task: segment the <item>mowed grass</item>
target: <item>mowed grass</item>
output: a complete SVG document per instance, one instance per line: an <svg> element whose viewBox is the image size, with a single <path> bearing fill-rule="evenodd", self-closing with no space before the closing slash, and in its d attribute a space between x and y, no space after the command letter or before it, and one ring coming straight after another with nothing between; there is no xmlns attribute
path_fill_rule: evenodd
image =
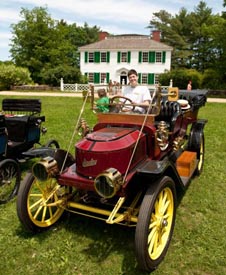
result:
<svg viewBox="0 0 226 275"><path fill-rule="evenodd" d="M103 222L73 214L67 214L61 221L45 232L35 235L26 233L18 220L16 210L16 199L5 205L0 205L0 274L9 275L34 275L136 275L147 274L137 269L134 251L134 229L127 228L117 225L108 225ZM205 107L200 109L199 117L208 119L205 129L205 163L203 172L201 176L193 179L178 208L174 233L168 252L164 260L153 274L158 275L219 275L226 274L226 240L225 236L226 228L226 144L225 140L226 132L226 104L218 103L207 103ZM44 124L48 129L47 134L41 138L42 145L50 139L57 139L61 147L67 149L69 144L72 144L70 152L74 153L74 144L80 137L72 135L83 102L81 98L41 97L42 103L42 114L46 116L46 120ZM86 103L86 107L82 117L86 118L91 128L95 122L95 117L90 110L90 105ZM4 97L0 95L0 102Z"/></svg>

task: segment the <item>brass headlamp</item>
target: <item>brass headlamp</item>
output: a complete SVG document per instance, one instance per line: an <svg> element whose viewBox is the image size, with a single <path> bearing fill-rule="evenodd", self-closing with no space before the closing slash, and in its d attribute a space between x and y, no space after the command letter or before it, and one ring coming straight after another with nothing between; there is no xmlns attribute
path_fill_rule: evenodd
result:
<svg viewBox="0 0 226 275"><path fill-rule="evenodd" d="M116 169L114 168L110 168L100 174L95 178L94 185L96 191L101 197L106 198L112 198L117 192L120 188L122 184L122 176L120 172Z"/></svg>
<svg viewBox="0 0 226 275"><path fill-rule="evenodd" d="M33 165L32 170L34 176L40 181L46 181L49 177L53 176L53 177L57 175L59 171L58 165L56 160L54 158L50 157L46 157L41 160Z"/></svg>

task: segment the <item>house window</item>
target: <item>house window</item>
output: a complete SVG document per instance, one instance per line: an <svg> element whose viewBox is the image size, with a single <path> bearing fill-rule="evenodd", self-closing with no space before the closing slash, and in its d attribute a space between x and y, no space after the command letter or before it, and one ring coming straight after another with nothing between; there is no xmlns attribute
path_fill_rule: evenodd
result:
<svg viewBox="0 0 226 275"><path fill-rule="evenodd" d="M94 53L93 52L89 52L88 55L88 61L89 63L93 63L94 61Z"/></svg>
<svg viewBox="0 0 226 275"><path fill-rule="evenodd" d="M105 73L101 73L100 76L101 83L106 83L107 79L107 74Z"/></svg>
<svg viewBox="0 0 226 275"><path fill-rule="evenodd" d="M148 52L142 52L142 62L148 62Z"/></svg>
<svg viewBox="0 0 226 275"><path fill-rule="evenodd" d="M107 62L107 53L105 52L101 52L101 62Z"/></svg>
<svg viewBox="0 0 226 275"><path fill-rule="evenodd" d="M155 78L154 82L155 84L159 84L159 74L155 74Z"/></svg>
<svg viewBox="0 0 226 275"><path fill-rule="evenodd" d="M127 62L127 52L121 52L121 62Z"/></svg>
<svg viewBox="0 0 226 275"><path fill-rule="evenodd" d="M90 83L94 83L94 73L88 73L88 79Z"/></svg>
<svg viewBox="0 0 226 275"><path fill-rule="evenodd" d="M141 79L141 84L148 84L148 74L142 74Z"/></svg>
<svg viewBox="0 0 226 275"><path fill-rule="evenodd" d="M162 52L156 52L156 63L162 63Z"/></svg>

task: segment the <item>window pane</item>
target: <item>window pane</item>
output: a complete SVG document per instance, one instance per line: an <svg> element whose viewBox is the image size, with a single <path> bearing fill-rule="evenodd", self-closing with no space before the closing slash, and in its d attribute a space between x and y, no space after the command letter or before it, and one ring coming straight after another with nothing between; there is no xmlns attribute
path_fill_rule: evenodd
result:
<svg viewBox="0 0 226 275"><path fill-rule="evenodd" d="M121 62L127 62L127 52L122 52L121 55Z"/></svg>
<svg viewBox="0 0 226 275"><path fill-rule="evenodd" d="M154 83L157 84L159 83L159 74L155 74L155 79Z"/></svg>
<svg viewBox="0 0 226 275"><path fill-rule="evenodd" d="M89 54L89 61L88 59L89 63L93 63L94 61L94 54L95 53L91 52Z"/></svg>
<svg viewBox="0 0 226 275"><path fill-rule="evenodd" d="M156 63L162 63L162 52L156 52Z"/></svg>
<svg viewBox="0 0 226 275"><path fill-rule="evenodd" d="M106 78L107 80L106 76L107 78L106 73L101 73L100 78L101 76L101 83L106 83Z"/></svg>
<svg viewBox="0 0 226 275"><path fill-rule="evenodd" d="M101 62L107 62L107 53L105 52L101 52Z"/></svg>
<svg viewBox="0 0 226 275"><path fill-rule="evenodd" d="M148 74L142 74L141 80L141 84L147 84L148 82Z"/></svg>
<svg viewBox="0 0 226 275"><path fill-rule="evenodd" d="M88 73L88 78L89 82L94 83L94 73Z"/></svg>
<svg viewBox="0 0 226 275"><path fill-rule="evenodd" d="M148 62L148 52L143 52L142 55L142 62Z"/></svg>

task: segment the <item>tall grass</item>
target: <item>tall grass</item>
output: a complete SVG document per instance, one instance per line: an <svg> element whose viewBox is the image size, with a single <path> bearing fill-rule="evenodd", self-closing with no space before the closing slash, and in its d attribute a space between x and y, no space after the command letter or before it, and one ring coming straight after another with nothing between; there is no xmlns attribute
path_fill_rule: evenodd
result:
<svg viewBox="0 0 226 275"><path fill-rule="evenodd" d="M148 274L140 271L137 267L134 252L134 230L116 225L108 225L103 222L71 214L65 215L64 219L48 230L43 233L35 235L26 233L17 218L15 200L0 206L0 274L9 275L31 275L35 274L44 275L134 275ZM167 254L164 260L153 274L158 275L219 275L226 274L226 255L225 251L226 245L226 240L224 236L226 231L226 202L226 144L225 140L226 128L226 105L217 103L208 103L200 111L199 117L209 119L205 129L205 163L203 172L200 177L194 178L178 208L174 234ZM45 125L48 129L47 134L40 139L43 144L48 140L53 138L58 140L62 148L67 148L70 141L82 103L82 99L76 98L58 98L42 97L42 112L46 117ZM86 104L84 116L91 128L95 121L95 117ZM78 137L73 138L71 153ZM4 98L0 95L0 101Z"/></svg>

